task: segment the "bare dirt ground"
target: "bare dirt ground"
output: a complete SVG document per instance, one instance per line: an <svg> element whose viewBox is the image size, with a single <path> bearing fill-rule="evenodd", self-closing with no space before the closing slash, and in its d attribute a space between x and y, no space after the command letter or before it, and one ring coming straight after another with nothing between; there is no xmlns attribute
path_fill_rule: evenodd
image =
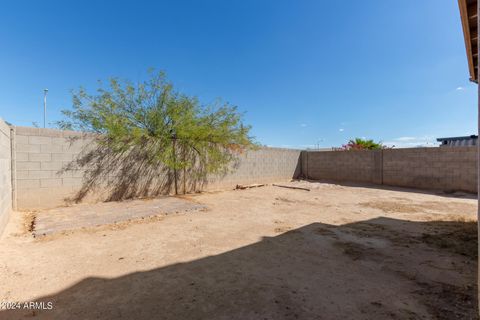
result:
<svg viewBox="0 0 480 320"><path fill-rule="evenodd" d="M36 239L28 232L32 216L16 212L0 242L0 302L33 301L53 304L53 310L0 310L0 319L20 319L32 317L40 319L476 319L476 202L471 196L434 194L403 189L379 189L366 186L345 186L321 183L295 182L290 185L309 187L311 191L293 190L270 186L252 189L186 196L191 200L207 206L207 210L84 230Z"/></svg>

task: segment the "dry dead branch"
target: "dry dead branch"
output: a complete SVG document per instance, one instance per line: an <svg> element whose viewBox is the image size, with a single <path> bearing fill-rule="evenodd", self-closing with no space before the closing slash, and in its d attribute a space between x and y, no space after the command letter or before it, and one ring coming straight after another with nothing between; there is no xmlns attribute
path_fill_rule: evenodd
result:
<svg viewBox="0 0 480 320"><path fill-rule="evenodd" d="M307 191L310 191L310 189L308 188L299 187L291 186L284 185L272 184L272 186L280 187L284 188L295 189Z"/></svg>
<svg viewBox="0 0 480 320"><path fill-rule="evenodd" d="M249 185L238 185L237 184L236 189L241 189L241 190L260 187L266 186L266 184L251 184Z"/></svg>

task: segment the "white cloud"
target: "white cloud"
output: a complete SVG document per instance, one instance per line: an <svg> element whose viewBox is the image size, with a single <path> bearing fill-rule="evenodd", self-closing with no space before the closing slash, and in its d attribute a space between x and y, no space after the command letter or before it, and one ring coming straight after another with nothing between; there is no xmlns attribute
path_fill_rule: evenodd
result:
<svg viewBox="0 0 480 320"><path fill-rule="evenodd" d="M340 128L339 131L340 132L344 132L345 129L344 128Z"/></svg>
<svg viewBox="0 0 480 320"><path fill-rule="evenodd" d="M265 147L274 148L296 149L312 149L317 148L317 145L315 144L299 144L301 145L293 144L266 144Z"/></svg>
<svg viewBox="0 0 480 320"><path fill-rule="evenodd" d="M465 90L465 88L461 86L460 86L456 88L456 91L461 91Z"/></svg>
<svg viewBox="0 0 480 320"><path fill-rule="evenodd" d="M304 123L300 124L301 127L307 127L308 125Z"/></svg>
<svg viewBox="0 0 480 320"><path fill-rule="evenodd" d="M391 141L387 141L383 142L383 144L390 147L394 146L397 148L402 148L425 147L435 147L439 145L434 136L426 135L427 136L413 137L405 136L396 138Z"/></svg>
<svg viewBox="0 0 480 320"><path fill-rule="evenodd" d="M400 137L393 140L397 141L401 141L403 142L410 141L414 141L418 139L419 138L406 136L404 137Z"/></svg>

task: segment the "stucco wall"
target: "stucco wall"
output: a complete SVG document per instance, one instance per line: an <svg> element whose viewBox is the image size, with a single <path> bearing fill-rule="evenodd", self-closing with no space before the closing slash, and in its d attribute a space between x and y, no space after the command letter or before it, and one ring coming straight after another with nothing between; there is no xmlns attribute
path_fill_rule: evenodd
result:
<svg viewBox="0 0 480 320"><path fill-rule="evenodd" d="M477 169L476 147L450 147L448 148L423 148L389 149L377 151L354 151L304 152L302 159L302 173L307 179L360 182L424 189L433 189L451 191L477 192Z"/></svg>
<svg viewBox="0 0 480 320"><path fill-rule="evenodd" d="M12 187L11 183L12 179L11 172L11 153L10 128L0 117L0 235L1 235L8 220L12 210Z"/></svg>
<svg viewBox="0 0 480 320"><path fill-rule="evenodd" d="M88 185L84 169L89 167L73 166L80 170L65 170L65 168L95 148L92 138L77 132L25 127L16 127L15 146L16 144L17 205L19 210L49 208L63 205L82 194ZM188 182L187 190L215 190L234 188L237 184L266 183L289 180L300 173L299 160L301 151L297 150L270 148L262 148L241 155L235 169L226 175L208 177L207 182L203 184ZM167 178L163 172L152 172L139 169L136 175L135 167L142 167L138 161L127 164L120 162L106 161L102 170L107 173L99 178L101 186L90 192L81 200L91 202L119 197L129 194L141 193L137 190L133 190L133 185L139 185L137 189L146 188L149 194L173 192L173 185L170 177L168 189L154 189L166 183ZM178 191L183 192L182 172L178 172ZM123 165L128 172L115 169Z"/></svg>

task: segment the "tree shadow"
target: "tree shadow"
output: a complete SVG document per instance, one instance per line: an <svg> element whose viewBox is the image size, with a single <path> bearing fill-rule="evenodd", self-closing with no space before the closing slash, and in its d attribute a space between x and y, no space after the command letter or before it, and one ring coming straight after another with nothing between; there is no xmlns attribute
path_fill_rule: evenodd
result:
<svg viewBox="0 0 480 320"><path fill-rule="evenodd" d="M64 199L68 203L78 203L91 196L96 200L107 201L116 201L139 198L149 198L176 193L193 193L204 189L209 182L209 177L206 172L205 164L197 164L191 168L174 170L164 165L159 161L152 160L151 154L148 153L148 146L140 145L119 151L114 150L107 144L97 139L92 138L91 143L87 144L77 156L57 173L63 175L70 172L81 173L82 181L80 188L70 198ZM239 164L239 159L234 157L228 167L214 176L219 179L237 168ZM72 144L80 138L71 136L70 143ZM175 176L177 186L175 189Z"/></svg>
<svg viewBox="0 0 480 320"><path fill-rule="evenodd" d="M34 312L41 319L286 319L476 319L475 281L477 240L475 223L458 221L442 222L414 222L381 217L376 219L339 226L315 223L272 237L265 237L259 242L217 255L146 271L135 272L116 278L87 278L64 290L48 296L40 297L36 301L52 301L55 309ZM33 313L27 310L0 311L0 319L15 319ZM459 251L465 243L471 243L471 249ZM471 238L464 238L461 234L469 234Z"/></svg>

